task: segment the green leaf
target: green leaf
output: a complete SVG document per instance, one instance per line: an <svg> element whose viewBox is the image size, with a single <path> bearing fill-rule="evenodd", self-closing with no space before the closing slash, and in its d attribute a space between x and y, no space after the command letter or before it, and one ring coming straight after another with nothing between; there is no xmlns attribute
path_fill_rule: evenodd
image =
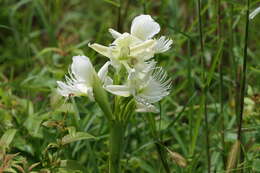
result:
<svg viewBox="0 0 260 173"><path fill-rule="evenodd" d="M17 173L17 171L15 169L11 168L6 168L5 167L4 172L13 173Z"/></svg>
<svg viewBox="0 0 260 173"><path fill-rule="evenodd" d="M76 128L72 126L70 127L67 128L67 129L69 133L69 135L74 136L76 133Z"/></svg>
<svg viewBox="0 0 260 173"><path fill-rule="evenodd" d="M257 159L253 161L253 170L258 172L259 171L260 173L260 159Z"/></svg>
<svg viewBox="0 0 260 173"><path fill-rule="evenodd" d="M24 125L28 131L31 136L40 138L44 137L43 136L40 126L41 128L41 124L43 120L43 118L36 114L31 114L31 116L30 114L24 123Z"/></svg>
<svg viewBox="0 0 260 173"><path fill-rule="evenodd" d="M6 131L3 135L0 140L0 146L1 148L5 148L9 147L9 146L13 139L17 131L16 129L10 129Z"/></svg>
<svg viewBox="0 0 260 173"><path fill-rule="evenodd" d="M115 6L116 7L120 7L120 3L114 2L116 1L108 0L103 0L106 2L110 4Z"/></svg>
<svg viewBox="0 0 260 173"><path fill-rule="evenodd" d="M33 145L34 144L29 143L26 138L23 137L19 135L18 134L13 142L13 146L21 151L28 153L32 155L36 154L35 153L35 149Z"/></svg>
<svg viewBox="0 0 260 173"><path fill-rule="evenodd" d="M61 144L64 145L74 142L82 140L90 139L94 139L96 138L88 133L84 132L75 132L71 134L69 134L67 135L62 138Z"/></svg>
<svg viewBox="0 0 260 173"><path fill-rule="evenodd" d="M124 111L123 110L123 115L122 115L125 120L126 124L128 121L131 117L131 116L133 113L136 107L136 104L134 99L131 99L127 104Z"/></svg>
<svg viewBox="0 0 260 173"><path fill-rule="evenodd" d="M45 54L51 52L62 52L62 50L58 48L54 47L47 47L49 48L45 48L39 52L36 56L37 57L43 56Z"/></svg>
<svg viewBox="0 0 260 173"><path fill-rule="evenodd" d="M218 51L215 58L214 59L212 64L207 78L207 82L206 85L209 86L213 77L213 74L216 68L218 63L219 63L220 59L220 58L222 55L223 46L224 42L222 41Z"/></svg>
<svg viewBox="0 0 260 173"><path fill-rule="evenodd" d="M61 160L60 166L71 170L80 170L84 172L85 172L85 167L76 161L74 160Z"/></svg>
<svg viewBox="0 0 260 173"><path fill-rule="evenodd" d="M239 6L243 6L243 3L239 1L233 0L228 0L230 1L225 1L228 3Z"/></svg>

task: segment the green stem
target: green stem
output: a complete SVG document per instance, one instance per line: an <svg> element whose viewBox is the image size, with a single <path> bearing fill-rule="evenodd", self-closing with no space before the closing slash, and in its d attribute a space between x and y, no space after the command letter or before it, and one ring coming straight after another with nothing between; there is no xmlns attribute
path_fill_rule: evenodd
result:
<svg viewBox="0 0 260 173"><path fill-rule="evenodd" d="M204 49L203 38L202 23L201 4L201 0L198 0L198 11L199 29L200 40L201 54L201 60L202 76L203 84L202 91L203 109L205 126L206 136L206 149L207 165L208 173L211 173L211 162L210 143L210 135L208 118L208 114L207 105L208 107L207 99L207 95L209 86L206 84L206 80L205 69L206 63L204 57Z"/></svg>
<svg viewBox="0 0 260 173"><path fill-rule="evenodd" d="M124 137L125 130L125 126L123 123L119 122L112 121L110 124L110 149L109 168L109 173L120 173L121 171L121 166L120 161L123 153Z"/></svg>
<svg viewBox="0 0 260 173"><path fill-rule="evenodd" d="M247 4L246 19L245 32L244 49L243 66L241 86L240 95L240 104L239 115L238 128L237 135L237 139L241 144L242 147L243 145L243 133L242 128L243 124L243 120L244 102L244 98L246 94L245 88L246 86L246 79L247 61L248 55L247 51L248 45L249 24L249 14L250 0L247 0ZM240 162L241 166L244 161L244 154L241 148ZM243 166L240 167L242 167L240 172L243 173Z"/></svg>
<svg viewBox="0 0 260 173"><path fill-rule="evenodd" d="M220 55L219 70L219 81L220 79L219 92L220 112L221 130L221 136L222 152L222 160L224 168L226 167L226 157L225 152L226 154L225 136L225 124L224 119L225 121L224 109L223 111L224 106L224 102L223 95L224 91L223 86L223 66L222 55ZM220 44L222 40L221 25L222 24L221 17L221 0L218 0L217 3L217 19L218 27L217 31L218 37L218 43Z"/></svg>
<svg viewBox="0 0 260 173"><path fill-rule="evenodd" d="M170 173L170 169L168 164L166 154L168 153L166 153L163 145L160 141L160 143L156 142L155 144L157 152L158 152L160 160L161 160L163 166L166 173Z"/></svg>
<svg viewBox="0 0 260 173"><path fill-rule="evenodd" d="M93 85L93 93L95 100L98 104L103 112L104 112L104 115L109 119L107 120L112 120L114 116L113 115L107 94L105 90L103 88L100 80L96 74L94 77L95 79Z"/></svg>

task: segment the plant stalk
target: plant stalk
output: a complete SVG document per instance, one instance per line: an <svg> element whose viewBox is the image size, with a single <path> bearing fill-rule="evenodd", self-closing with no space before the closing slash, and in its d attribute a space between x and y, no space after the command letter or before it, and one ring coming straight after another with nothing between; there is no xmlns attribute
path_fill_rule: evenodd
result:
<svg viewBox="0 0 260 173"><path fill-rule="evenodd" d="M109 140L110 144L110 148L109 165L109 173L121 173L121 166L120 161L122 157L124 144L124 139L125 129L126 129L124 124L120 122L116 121L117 122L113 121L110 124L110 136Z"/></svg>
<svg viewBox="0 0 260 173"><path fill-rule="evenodd" d="M201 50L201 61L202 75L203 85L202 90L202 94L204 113L205 126L206 136L206 151L207 163L207 167L208 173L212 172L211 171L211 162L210 149L209 132L208 120L207 107L207 99L208 87L206 83L205 68L204 51L203 37L202 24L201 7L201 2L202 1L198 0L198 9L199 27L200 42Z"/></svg>
<svg viewBox="0 0 260 173"><path fill-rule="evenodd" d="M219 96L220 106L220 111L221 129L221 136L222 152L222 160L224 168L226 167L226 157L225 152L226 154L225 137L225 121L224 123L225 118L223 108L224 108L223 95L224 90L223 89L223 68L222 55L220 55L221 57L220 56L219 71L219 77L220 83L219 90L220 98ZM221 42L222 41L221 28L221 0L217 0L217 9L218 13L217 18L218 27L217 31L218 37L218 42L219 46Z"/></svg>
<svg viewBox="0 0 260 173"><path fill-rule="evenodd" d="M118 10L117 13L118 13L117 16L117 30L120 32L122 32L122 25L121 21L122 23L121 19L122 15L121 17L122 2L123 1L119 0L119 4L120 4L117 10Z"/></svg>
<svg viewBox="0 0 260 173"><path fill-rule="evenodd" d="M238 128L237 137L238 141L242 144L240 145L243 146L242 135L242 126L243 120L244 102L245 93L246 79L247 59L248 55L247 53L248 43L249 25L249 14L250 0L247 0L247 4L246 21L245 32L244 49L243 66L241 86L240 95L240 104L239 115ZM243 163L244 160L243 151L241 151L240 160L239 164ZM243 168L242 167L241 172L243 172Z"/></svg>
<svg viewBox="0 0 260 173"><path fill-rule="evenodd" d="M249 6L250 0L247 0L247 6L246 23L245 38L244 45L244 49L243 66L242 79L241 83L240 100L240 109L239 113L240 113L239 119L238 134L237 139L240 140L241 140L242 136L242 125L243 117L244 101L245 89L246 81L246 77L247 59L247 55L248 39L249 21Z"/></svg>

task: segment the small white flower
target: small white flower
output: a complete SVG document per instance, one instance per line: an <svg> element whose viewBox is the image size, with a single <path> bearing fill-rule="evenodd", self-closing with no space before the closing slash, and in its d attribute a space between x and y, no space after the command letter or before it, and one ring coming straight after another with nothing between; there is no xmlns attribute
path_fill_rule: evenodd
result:
<svg viewBox="0 0 260 173"><path fill-rule="evenodd" d="M250 13L249 18L252 19L259 13L260 13L260 7L256 8L253 12Z"/></svg>
<svg viewBox="0 0 260 173"><path fill-rule="evenodd" d="M89 44L89 48L90 47L99 53L109 58L111 62L111 64L115 67L119 66L119 64L126 64L123 62L125 62L131 66L134 66L138 64L138 63L142 63L147 60L151 59L154 55L154 54L153 50L156 43L154 40L151 40L141 41L138 39L127 33L124 33L119 37L109 46L108 47L94 43L95 44Z"/></svg>
<svg viewBox="0 0 260 173"><path fill-rule="evenodd" d="M84 56L75 56L74 55L72 64L69 70L69 76L65 76L67 82L57 81L58 86L57 90L59 94L65 97L74 96L87 96L92 100L94 100L93 93L93 88L92 88L94 80L94 75L97 75L96 74L95 70L88 57ZM110 64L110 62L108 62L99 70L98 75L101 80L104 84L109 84L113 83L112 79L108 77L107 76L108 67Z"/></svg>
<svg viewBox="0 0 260 173"><path fill-rule="evenodd" d="M155 68L155 63L151 64L148 64L144 70L142 71L136 71L134 68L129 74L127 83L124 85L111 85L105 86L105 89L113 94L121 96L126 97L133 95L136 100L137 104L137 111L142 112L155 112L159 111L153 106L153 103L160 101L163 97L167 96L171 87L171 80L167 78L167 74L161 69L163 68Z"/></svg>
<svg viewBox="0 0 260 173"><path fill-rule="evenodd" d="M134 37L143 41L150 40L151 38L152 40L155 35L159 33L160 29L160 25L155 21L154 21L150 15L140 15L136 17L135 17L133 21L131 26L131 30L130 34ZM153 53L161 53L165 52L170 49L171 46L173 42L171 39L167 39L165 36L161 36L158 40L156 39L154 39L156 42L156 44L153 51L155 52ZM123 36L121 35L124 35L110 28L109 31L113 37L113 38L117 39Z"/></svg>

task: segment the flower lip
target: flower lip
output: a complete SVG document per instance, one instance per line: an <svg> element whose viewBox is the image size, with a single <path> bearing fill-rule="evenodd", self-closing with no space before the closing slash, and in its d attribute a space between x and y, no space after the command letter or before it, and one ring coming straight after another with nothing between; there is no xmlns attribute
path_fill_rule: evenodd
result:
<svg viewBox="0 0 260 173"><path fill-rule="evenodd" d="M155 49L155 53L162 53L168 51L170 49L173 42L171 39L167 39L165 36L161 36L157 41L154 48Z"/></svg>
<svg viewBox="0 0 260 173"><path fill-rule="evenodd" d="M141 86L143 87L139 89L139 91L137 95L138 99L148 103L154 103L159 101L164 97L168 95L169 95L169 91L171 87L171 79L167 77L167 73L160 67L156 67L158 68L152 68L148 73L148 75L147 75L142 78L143 83Z"/></svg>

